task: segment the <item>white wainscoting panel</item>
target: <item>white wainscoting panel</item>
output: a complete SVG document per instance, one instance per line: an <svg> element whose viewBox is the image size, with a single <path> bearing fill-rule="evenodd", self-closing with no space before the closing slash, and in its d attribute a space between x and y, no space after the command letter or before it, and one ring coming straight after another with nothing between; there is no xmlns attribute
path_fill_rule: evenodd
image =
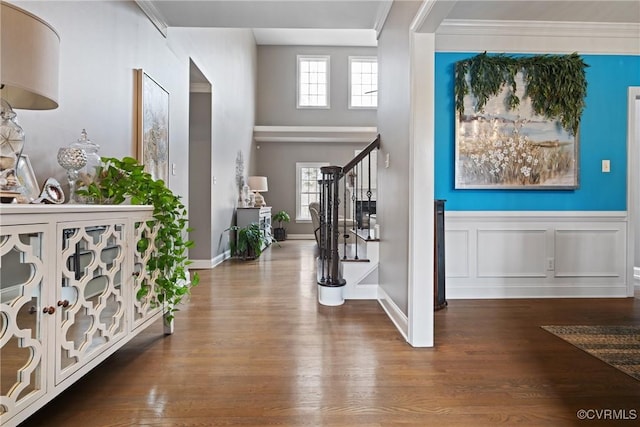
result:
<svg viewBox="0 0 640 427"><path fill-rule="evenodd" d="M446 299L577 297L627 297L630 286L627 282L627 212L487 212L447 211L445 222Z"/></svg>
<svg viewBox="0 0 640 427"><path fill-rule="evenodd" d="M568 229L556 229L555 248L556 267L555 272L556 277L619 277L624 274L626 234L626 230L612 228L603 229L597 224L592 224L591 228L566 230Z"/></svg>
<svg viewBox="0 0 640 427"><path fill-rule="evenodd" d="M477 249L478 269L478 277L487 277L491 278L502 277L546 277L546 229L529 230L517 229L477 229L478 245Z"/></svg>
<svg viewBox="0 0 640 427"><path fill-rule="evenodd" d="M464 278L469 277L470 272L469 269L470 265L469 252L469 230L458 230L452 229L446 231L445 243L446 276L454 278Z"/></svg>

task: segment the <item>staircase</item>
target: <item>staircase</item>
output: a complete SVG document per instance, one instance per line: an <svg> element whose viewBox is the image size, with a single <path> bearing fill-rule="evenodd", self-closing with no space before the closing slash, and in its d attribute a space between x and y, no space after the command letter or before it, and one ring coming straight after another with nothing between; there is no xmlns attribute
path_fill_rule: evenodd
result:
<svg viewBox="0 0 640 427"><path fill-rule="evenodd" d="M344 167L336 166L321 167L319 211L320 226L318 230L319 252L317 268L319 302L324 305L340 305L347 299L376 299L378 286L379 241L374 234L373 220L376 207L372 184L372 153L380 147L380 135ZM347 225L350 215L355 228L350 229Z"/></svg>
<svg viewBox="0 0 640 427"><path fill-rule="evenodd" d="M367 240L368 230L352 230L352 236L357 242L347 245L347 257L343 257L340 261L340 272L346 283L343 289L343 299L377 299L379 255L379 240L370 238ZM358 259L354 258L355 249L354 244L358 247Z"/></svg>

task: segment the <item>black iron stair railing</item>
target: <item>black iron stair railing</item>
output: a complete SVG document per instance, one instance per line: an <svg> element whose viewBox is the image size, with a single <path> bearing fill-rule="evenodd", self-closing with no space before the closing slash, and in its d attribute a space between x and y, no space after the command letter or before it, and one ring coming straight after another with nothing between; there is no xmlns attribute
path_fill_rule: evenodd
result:
<svg viewBox="0 0 640 427"><path fill-rule="evenodd" d="M380 135L343 167L337 166L321 167L319 211L319 250L318 283L324 286L342 286L346 283L341 276L339 267L340 257L339 250L340 236L342 232L343 259L347 259L347 242L350 236L351 230L348 224L347 213L352 212L354 221L355 233L364 234L364 238L371 239L371 223L370 216L375 210L372 187L372 152L380 147ZM358 245L354 244L354 260L358 259ZM343 217L339 216L341 202ZM342 190L340 185L342 179Z"/></svg>

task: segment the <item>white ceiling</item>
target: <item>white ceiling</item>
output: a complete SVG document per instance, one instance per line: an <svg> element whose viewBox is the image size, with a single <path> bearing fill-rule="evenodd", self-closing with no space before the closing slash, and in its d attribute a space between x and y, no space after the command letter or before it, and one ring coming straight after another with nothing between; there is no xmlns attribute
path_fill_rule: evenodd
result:
<svg viewBox="0 0 640 427"><path fill-rule="evenodd" d="M345 45L376 46L376 30L380 29L390 8L392 0L162 0L136 0L153 7L156 18L170 27L204 27L253 28L257 44L314 45ZM608 0L592 1L552 0L534 1L528 0L470 1L438 0L437 6L432 8L435 22L429 22L429 29L437 28L442 19L448 20L519 21L606 23L640 23L640 0Z"/></svg>

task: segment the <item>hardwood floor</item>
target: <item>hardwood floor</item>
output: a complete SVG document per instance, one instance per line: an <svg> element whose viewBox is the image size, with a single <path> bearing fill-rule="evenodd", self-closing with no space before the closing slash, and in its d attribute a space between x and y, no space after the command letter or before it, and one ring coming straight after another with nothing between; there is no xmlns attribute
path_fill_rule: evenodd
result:
<svg viewBox="0 0 640 427"><path fill-rule="evenodd" d="M314 274L314 241L287 241L266 251L258 262L227 262L212 271L201 271L202 282L194 291L190 302L177 314L175 335L164 337L159 323L143 333L23 424L27 426L329 426L473 426L518 425L544 426L599 425L597 420L581 421L576 417L577 410L624 410L640 417L640 382L611 367L541 329L540 325L585 324L640 324L640 299L450 300L448 308L436 313L436 348L416 350L405 343L376 301L350 301L339 307L324 307L317 304ZM632 421L605 421L602 425L637 425Z"/></svg>

